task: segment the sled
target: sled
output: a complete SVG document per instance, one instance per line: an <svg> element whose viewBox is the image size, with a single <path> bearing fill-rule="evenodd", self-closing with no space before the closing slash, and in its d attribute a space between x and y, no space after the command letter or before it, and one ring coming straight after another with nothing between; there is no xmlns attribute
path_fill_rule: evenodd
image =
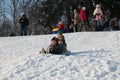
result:
<svg viewBox="0 0 120 80"><path fill-rule="evenodd" d="M47 50L46 51L43 47L39 53L42 54L51 54L53 53L49 53ZM68 52L57 54L54 55L62 55L69 56L71 54L69 50L66 51Z"/></svg>

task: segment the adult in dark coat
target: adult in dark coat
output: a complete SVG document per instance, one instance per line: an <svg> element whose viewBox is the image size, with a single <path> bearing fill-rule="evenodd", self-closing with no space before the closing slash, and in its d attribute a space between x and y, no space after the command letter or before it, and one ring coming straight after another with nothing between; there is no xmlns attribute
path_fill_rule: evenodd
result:
<svg viewBox="0 0 120 80"><path fill-rule="evenodd" d="M27 35L27 27L29 24L29 22L25 14L24 14L20 20L19 21L21 28L21 36Z"/></svg>

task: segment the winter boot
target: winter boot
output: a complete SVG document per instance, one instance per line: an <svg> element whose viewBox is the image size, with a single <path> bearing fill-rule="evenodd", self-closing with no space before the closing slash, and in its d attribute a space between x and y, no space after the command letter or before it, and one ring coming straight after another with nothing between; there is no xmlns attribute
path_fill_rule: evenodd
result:
<svg viewBox="0 0 120 80"><path fill-rule="evenodd" d="M42 48L40 52L42 54L46 54L46 52L44 48Z"/></svg>

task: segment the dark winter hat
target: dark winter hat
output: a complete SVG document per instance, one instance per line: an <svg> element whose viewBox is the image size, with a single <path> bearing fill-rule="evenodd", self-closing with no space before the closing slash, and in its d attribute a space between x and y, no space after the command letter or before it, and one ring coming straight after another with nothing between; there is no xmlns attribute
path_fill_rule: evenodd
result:
<svg viewBox="0 0 120 80"><path fill-rule="evenodd" d="M54 37L50 40L53 41L51 40L57 41L57 39L58 38Z"/></svg>
<svg viewBox="0 0 120 80"><path fill-rule="evenodd" d="M23 13L22 17L26 17L25 13L24 15Z"/></svg>

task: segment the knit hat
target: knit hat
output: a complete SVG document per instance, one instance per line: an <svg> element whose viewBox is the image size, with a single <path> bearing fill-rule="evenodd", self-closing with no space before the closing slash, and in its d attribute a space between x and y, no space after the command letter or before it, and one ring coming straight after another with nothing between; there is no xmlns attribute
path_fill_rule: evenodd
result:
<svg viewBox="0 0 120 80"><path fill-rule="evenodd" d="M60 30L57 34L63 35L61 34L63 34Z"/></svg>
<svg viewBox="0 0 120 80"><path fill-rule="evenodd" d="M54 37L50 40L53 41L51 40L57 41L57 39L58 38Z"/></svg>
<svg viewBox="0 0 120 80"><path fill-rule="evenodd" d="M23 13L22 17L26 17L25 13L24 15Z"/></svg>
<svg viewBox="0 0 120 80"><path fill-rule="evenodd" d="M77 10L75 8L73 12L76 13L77 13Z"/></svg>
<svg viewBox="0 0 120 80"><path fill-rule="evenodd" d="M60 29L64 29L64 24L61 22L58 23L58 28Z"/></svg>
<svg viewBox="0 0 120 80"><path fill-rule="evenodd" d="M62 22L58 22L58 24L64 24Z"/></svg>
<svg viewBox="0 0 120 80"><path fill-rule="evenodd" d="M96 8L100 8L100 5L98 4L97 3Z"/></svg>
<svg viewBox="0 0 120 80"><path fill-rule="evenodd" d="M86 8L84 7L82 7L82 10L86 10Z"/></svg>

